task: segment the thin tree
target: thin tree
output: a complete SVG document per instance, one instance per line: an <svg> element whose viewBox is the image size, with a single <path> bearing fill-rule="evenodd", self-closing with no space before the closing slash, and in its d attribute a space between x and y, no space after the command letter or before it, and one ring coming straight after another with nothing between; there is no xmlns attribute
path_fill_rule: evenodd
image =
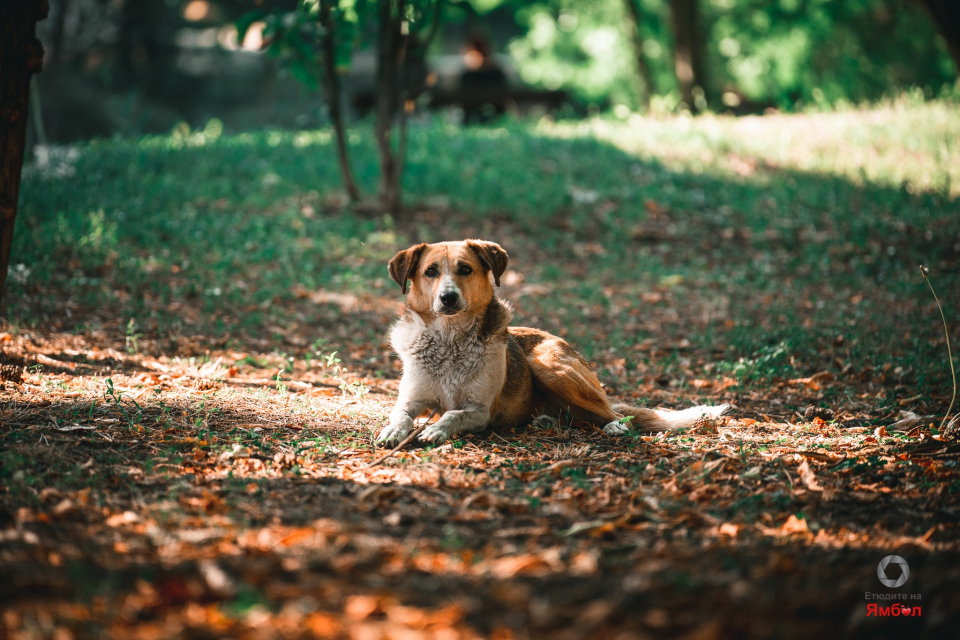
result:
<svg viewBox="0 0 960 640"><path fill-rule="evenodd" d="M397 213L400 206L400 188L401 166L399 160L392 147L393 120L398 108L399 96L399 73L403 58L406 40L404 31L404 12L407 0L378 0L378 15L379 27L377 45L376 90L376 114L375 137L380 159L381 172L379 193L382 207L387 213Z"/></svg>
<svg viewBox="0 0 960 640"><path fill-rule="evenodd" d="M691 111L699 111L695 93L699 87L702 92L704 84L702 43L699 33L697 0L671 0L672 21L675 40L674 54L675 70L681 94L681 98Z"/></svg>
<svg viewBox="0 0 960 640"><path fill-rule="evenodd" d="M46 18L49 8L47 0L1 0L0 5L0 296L4 287L8 271L18 200L25 146L31 77L42 70L44 49L36 36L36 23Z"/></svg>
<svg viewBox="0 0 960 640"><path fill-rule="evenodd" d="M398 214L401 202L400 182L403 170L409 91L422 88L404 71L410 69L410 58L421 63L423 54L438 30L442 0L377 0L373 9L377 24L376 49L375 134L381 170L379 197L383 211ZM342 107L342 90L336 62L339 40L353 44L348 36L350 27L342 18L343 3L339 0L320 0L319 4L302 0L297 0L295 9L278 8L249 10L237 20L238 38L242 42L247 30L256 22L262 20L266 23L263 33L268 53L287 57L294 75L309 85L321 76L335 135L343 183L351 199L358 202L360 193L350 165ZM352 6L357 15L357 28L366 22L368 3L356 2ZM399 113L399 133L394 137L394 123ZM426 18L432 10L432 22Z"/></svg>
<svg viewBox="0 0 960 640"><path fill-rule="evenodd" d="M332 124L334 129L341 172L344 186L352 202L359 202L361 196L351 168L346 141L346 136L341 107L342 103L342 95L340 79L336 66L336 26L333 14L335 0L320 0L319 22L321 27L321 41L324 84Z"/></svg>
<svg viewBox="0 0 960 640"><path fill-rule="evenodd" d="M637 67L641 82L638 96L640 104L645 110L649 110L653 87L652 77L643 52L643 39L641 30L642 16L641 9L639 5L640 0L623 0L632 19L628 28L635 55Z"/></svg>
<svg viewBox="0 0 960 640"><path fill-rule="evenodd" d="M286 5L267 9L257 9L243 13L236 21L238 42L243 42L249 29L260 20L264 22L263 34L265 50L271 55L284 57L293 75L310 87L316 86L318 78L323 87L323 97L327 104L334 133L342 182L351 201L355 203L361 201L361 194L351 168L342 105L342 88L337 66L337 49L342 40L349 42L349 37L343 35L347 28L342 18L343 7L340 0L321 0L317 3L304 0L296 0L294 9Z"/></svg>
<svg viewBox="0 0 960 640"><path fill-rule="evenodd" d="M378 0L377 8L379 27L377 45L376 96L376 113L375 136L380 158L381 176L379 196L384 212L395 214L401 209L401 181L404 165L407 117L411 104L409 100L411 90L418 90L413 74L403 72L411 69L410 60L421 60L438 31L442 12L442 0ZM399 115L399 128L396 152L393 146L393 125ZM425 19L428 14L432 17L428 23Z"/></svg>

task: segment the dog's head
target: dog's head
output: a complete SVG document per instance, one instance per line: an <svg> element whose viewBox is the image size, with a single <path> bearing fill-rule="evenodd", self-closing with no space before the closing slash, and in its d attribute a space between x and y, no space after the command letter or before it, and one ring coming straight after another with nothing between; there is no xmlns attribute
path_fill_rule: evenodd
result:
<svg viewBox="0 0 960 640"><path fill-rule="evenodd" d="M407 301L414 310L424 314L454 316L460 313L475 313L487 306L493 298L493 285L499 286L501 276L507 266L508 255L498 244L479 240L415 245L397 254L389 263L390 276L407 292L407 279L412 283Z"/></svg>

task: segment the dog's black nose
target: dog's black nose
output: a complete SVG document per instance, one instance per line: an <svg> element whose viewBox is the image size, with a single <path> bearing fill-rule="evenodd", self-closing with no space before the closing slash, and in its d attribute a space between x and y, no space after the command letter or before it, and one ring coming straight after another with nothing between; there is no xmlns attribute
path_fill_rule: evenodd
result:
<svg viewBox="0 0 960 640"><path fill-rule="evenodd" d="M451 307L457 303L458 299L458 294L455 292L449 292L441 295L440 298L441 303L446 307Z"/></svg>

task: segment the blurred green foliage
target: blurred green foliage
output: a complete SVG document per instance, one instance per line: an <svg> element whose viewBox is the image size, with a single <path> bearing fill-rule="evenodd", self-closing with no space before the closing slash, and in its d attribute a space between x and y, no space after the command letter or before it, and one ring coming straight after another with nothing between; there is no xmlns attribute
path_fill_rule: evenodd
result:
<svg viewBox="0 0 960 640"><path fill-rule="evenodd" d="M126 2L70 0L69 5L83 20L66 19L61 2L53 2L50 18L38 24L38 33L51 54L50 64L38 78L47 134L53 142L168 131L181 119L196 127L215 115L233 132L269 127L301 128L328 122L315 89L319 75L318 0L142 0ZM697 0L704 63L703 86L711 110L754 114L770 107L789 111L857 104L918 87L927 98L959 93L957 70L933 22L917 0ZM654 112L672 112L680 102L675 72L672 0L442 0L442 25L425 58L449 91L463 67L458 60L470 38L479 34L496 52L508 54L525 84L568 92L577 113L640 107L641 94L630 7L638 9L643 60L651 75ZM328 0L334 8L336 64L344 79L344 94L349 104L367 104L375 73L372 61L377 29L375 0ZM432 0L408 0L407 28L412 35L433 31L426 7L438 5ZM284 66L252 50L263 35L268 52L290 63ZM257 32L244 51L237 33L255 23ZM187 6L206 6L202 17L186 17Z"/></svg>
<svg viewBox="0 0 960 640"><path fill-rule="evenodd" d="M703 86L714 110L743 103L750 110L768 106L791 110L811 104L829 106L874 100L917 86L929 97L950 91L958 72L930 18L917 4L908 0L778 0L701 0L698 5L706 71ZM506 0L495 10L512 12L524 33L511 41L508 49L525 81L551 89L565 88L586 104L603 108L620 103L637 107L637 69L628 27L631 18L624 0ZM653 92L661 97L654 105L670 109L679 102L673 70L673 39L669 1L661 0L629 0L639 4L644 57L653 77Z"/></svg>
<svg viewBox="0 0 960 640"><path fill-rule="evenodd" d="M639 81L635 57L623 22L630 17L624 13L623 0L554 0L550 2L517 3L516 20L525 29L525 35L511 40L508 50L524 82L552 90L565 88L587 105L635 104Z"/></svg>
<svg viewBox="0 0 960 640"><path fill-rule="evenodd" d="M320 39L324 27L319 24L321 5L330 5L335 30L336 66L341 73L349 69L353 52L357 49L371 47L376 41L377 0L298 0L293 8L279 6L256 9L242 14L236 22L238 40L242 41L248 29L256 22L264 22L263 36L268 54L282 58L286 63L292 75L309 86L316 87L322 72ZM430 28L436 5L435 0L406 0L404 6L407 34L415 35Z"/></svg>
<svg viewBox="0 0 960 640"><path fill-rule="evenodd" d="M957 79L957 70L929 17L916 2L905 0L845 0L839 3L820 0L710 0L702 3L709 27L707 32L709 75L716 88L736 87L751 101L769 102L780 108L788 108L798 101L826 106L846 102L858 103L894 94L905 88L920 87L928 97L938 94Z"/></svg>
<svg viewBox="0 0 960 640"><path fill-rule="evenodd" d="M318 87L322 72L320 38L324 28L319 24L320 0L298 0L294 8L256 9L243 14L236 20L237 38L241 43L250 27L261 20L264 24L263 37L267 43L266 52L272 56L284 58L290 73L309 87ZM352 52L362 33L363 23L368 19L372 4L364 0L346 0L342 2L329 0L332 7L332 19L337 32L335 40L336 66L340 69L348 69Z"/></svg>

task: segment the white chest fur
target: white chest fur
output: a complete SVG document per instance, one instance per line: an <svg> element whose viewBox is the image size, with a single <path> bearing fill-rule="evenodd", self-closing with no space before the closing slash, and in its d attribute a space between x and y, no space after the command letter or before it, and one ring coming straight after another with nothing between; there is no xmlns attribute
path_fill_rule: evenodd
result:
<svg viewBox="0 0 960 640"><path fill-rule="evenodd" d="M496 389L487 388L502 382L502 375L496 375L495 370L504 368L505 342L490 336L482 337L475 324L465 326L442 319L429 326L418 317L405 316L391 330L391 342L404 364L404 380L414 383L417 390L414 394L426 399L430 396L449 410L465 402L487 399Z"/></svg>

